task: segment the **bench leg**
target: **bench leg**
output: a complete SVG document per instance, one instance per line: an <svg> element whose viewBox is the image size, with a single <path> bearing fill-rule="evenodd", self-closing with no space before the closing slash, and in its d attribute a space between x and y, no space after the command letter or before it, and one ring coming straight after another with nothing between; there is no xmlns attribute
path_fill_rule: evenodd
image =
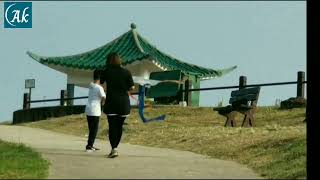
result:
<svg viewBox="0 0 320 180"><path fill-rule="evenodd" d="M244 119L242 123L242 127L253 127L254 125L254 121L253 112L254 111L250 110L244 114Z"/></svg>
<svg viewBox="0 0 320 180"><path fill-rule="evenodd" d="M236 125L235 116L236 118L236 113L237 112L233 111L231 112L226 115L227 119L224 126L227 127L235 127Z"/></svg>

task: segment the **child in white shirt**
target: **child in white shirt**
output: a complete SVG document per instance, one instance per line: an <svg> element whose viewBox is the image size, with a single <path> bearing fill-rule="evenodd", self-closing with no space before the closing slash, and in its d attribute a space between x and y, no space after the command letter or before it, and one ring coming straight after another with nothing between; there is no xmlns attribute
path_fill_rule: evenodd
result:
<svg viewBox="0 0 320 180"><path fill-rule="evenodd" d="M104 90L100 84L100 76L98 72L94 70L94 82L91 82L89 86L88 101L86 105L85 112L87 118L89 133L86 149L87 152L91 152L99 149L93 146L97 134L99 123L99 119L101 115L101 105L104 101L106 97Z"/></svg>

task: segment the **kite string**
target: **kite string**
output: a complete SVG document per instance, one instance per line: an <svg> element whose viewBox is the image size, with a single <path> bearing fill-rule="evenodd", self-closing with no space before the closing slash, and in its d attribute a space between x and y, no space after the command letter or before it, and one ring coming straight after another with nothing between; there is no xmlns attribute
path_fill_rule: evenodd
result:
<svg viewBox="0 0 320 180"><path fill-rule="evenodd" d="M139 102L137 98L135 97L128 91L128 95L133 99L136 101L137 106L139 106Z"/></svg>
<svg viewBox="0 0 320 180"><path fill-rule="evenodd" d="M133 99L136 101L136 105L139 106L140 104L139 105L139 100L135 97L129 92L128 91L128 95ZM145 104L144 107L151 107L151 104Z"/></svg>

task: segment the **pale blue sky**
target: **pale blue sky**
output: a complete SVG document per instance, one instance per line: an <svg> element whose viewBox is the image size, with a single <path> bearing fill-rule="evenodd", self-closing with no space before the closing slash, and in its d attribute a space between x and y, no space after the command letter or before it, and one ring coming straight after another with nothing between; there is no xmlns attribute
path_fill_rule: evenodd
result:
<svg viewBox="0 0 320 180"><path fill-rule="evenodd" d="M209 87L233 85L237 85L240 74L248 77L248 84L289 81L295 81L297 71L306 71L306 2L278 2L274 1L264 2L259 1L255 2L234 1L222 2L213 1L209 2L136 2L33 2L33 29L3 29L3 1L0 6L0 59L1 63L0 90L0 120L11 120L13 111L21 109L24 90L24 80L30 78L36 78L36 87L33 91L32 99L55 98L59 97L60 90L66 88L66 75L38 63L27 56L25 51L30 50L43 56L60 56L80 53L103 45L129 30L130 23L136 23L138 32L161 50L186 62L216 69L226 68L235 65L239 66L236 70L221 78L201 82L201 87ZM258 106L274 105L276 99L285 99L296 96L296 85L287 85L287 86L262 87ZM222 98L226 106L231 90L206 91L201 93L200 106L215 106ZM76 88L76 96L88 94L86 89ZM57 103L47 103L33 104L33 106L53 105ZM83 104L86 100L76 101Z"/></svg>

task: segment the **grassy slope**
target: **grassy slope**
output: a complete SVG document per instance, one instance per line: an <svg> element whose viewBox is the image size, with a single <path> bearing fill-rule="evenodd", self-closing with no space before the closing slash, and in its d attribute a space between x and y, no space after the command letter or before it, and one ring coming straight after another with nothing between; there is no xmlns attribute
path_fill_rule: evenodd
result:
<svg viewBox="0 0 320 180"><path fill-rule="evenodd" d="M125 131L123 141L128 143L159 147L163 147L190 151L222 159L233 160L247 165L263 176L269 178L306 178L306 124L302 122L305 118L305 108L288 110L278 110L272 107L262 107L257 109L255 128L223 128L225 118L210 108L200 108L162 107L160 108L146 108L146 117L152 117L162 114L167 114L167 119L163 122L154 122L143 124L138 117L136 110L133 110L131 116L126 120ZM84 114L83 114L24 124L27 126L37 127L75 135L85 136L87 133L87 126ZM102 115L102 121L100 121L100 128L98 134L99 138L106 139L107 128L106 117ZM241 122L241 114L237 119L239 125Z"/></svg>
<svg viewBox="0 0 320 180"><path fill-rule="evenodd" d="M0 179L42 179L47 177L48 173L48 168L49 164L46 160L42 159L40 154L32 150L32 149L21 144L16 144L3 141L0 140Z"/></svg>

